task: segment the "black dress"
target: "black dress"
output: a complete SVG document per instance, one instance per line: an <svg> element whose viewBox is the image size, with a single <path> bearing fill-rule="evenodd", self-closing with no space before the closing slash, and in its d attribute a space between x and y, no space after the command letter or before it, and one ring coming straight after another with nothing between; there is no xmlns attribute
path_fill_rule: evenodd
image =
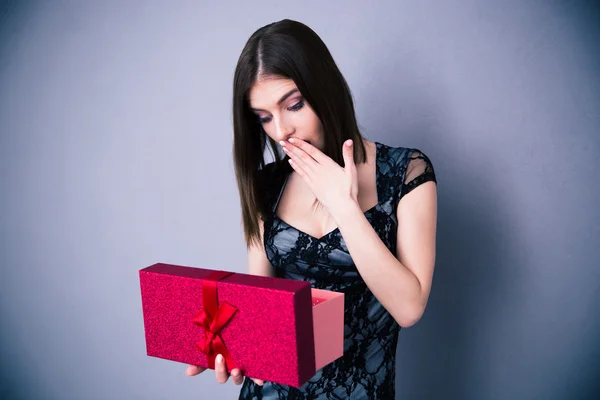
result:
<svg viewBox="0 0 600 400"><path fill-rule="evenodd" d="M396 349L400 326L369 290L354 264L340 232L336 229L319 238L304 233L284 222L275 213L285 183L292 169L287 162L276 170L273 163L267 165L262 171L268 182L271 214L264 220L264 242L266 253L278 277L309 281L314 288L330 290L345 293L344 356L326 366L299 389L266 381L263 386L256 385L251 379L245 379L238 399L395 399L395 381ZM392 253L396 254L397 217L395 213L399 200L420 184L429 181L436 181L435 173L428 157L418 150L398 147L392 147L376 142L376 177L378 204L363 213L379 236Z"/></svg>

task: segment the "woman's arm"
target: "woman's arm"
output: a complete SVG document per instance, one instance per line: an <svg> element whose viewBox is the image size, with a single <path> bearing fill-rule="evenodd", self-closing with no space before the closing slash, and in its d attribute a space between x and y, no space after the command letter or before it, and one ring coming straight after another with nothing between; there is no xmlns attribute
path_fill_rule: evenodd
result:
<svg viewBox="0 0 600 400"><path fill-rule="evenodd" d="M274 276L274 270L266 255L264 247L264 222L259 217L260 238L261 244L253 243L248 249L248 268L249 274L254 275L266 276L270 277Z"/></svg>
<svg viewBox="0 0 600 400"><path fill-rule="evenodd" d="M431 288L435 259L437 212L437 191L435 182L425 182L400 199L396 212L398 222L397 233L397 254L392 254L375 231L356 203L338 213L337 224L352 258L362 278L376 297L402 327L413 326L422 316L426 306Z"/></svg>

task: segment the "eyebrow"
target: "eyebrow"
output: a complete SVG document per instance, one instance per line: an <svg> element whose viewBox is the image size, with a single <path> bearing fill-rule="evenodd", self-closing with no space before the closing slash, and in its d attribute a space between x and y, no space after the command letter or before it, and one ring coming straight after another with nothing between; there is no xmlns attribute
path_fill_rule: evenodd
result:
<svg viewBox="0 0 600 400"><path fill-rule="evenodd" d="M298 88L294 88L285 94L278 100L277 105L281 105L285 100L293 94L297 92L299 92ZM260 109L252 108L253 111L266 111L261 109Z"/></svg>

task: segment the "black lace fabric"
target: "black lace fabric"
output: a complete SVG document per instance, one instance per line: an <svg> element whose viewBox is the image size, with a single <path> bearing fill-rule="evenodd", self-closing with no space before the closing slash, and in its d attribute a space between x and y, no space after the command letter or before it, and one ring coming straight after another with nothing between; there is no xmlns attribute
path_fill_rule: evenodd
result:
<svg viewBox="0 0 600 400"><path fill-rule="evenodd" d="M405 196L415 188L424 183L430 181L436 181L434 170L430 159L423 153L417 150L411 154L406 171L401 197Z"/></svg>
<svg viewBox="0 0 600 400"><path fill-rule="evenodd" d="M396 350L400 326L375 297L362 279L351 258L342 236L337 228L320 238L316 238L293 227L278 217L274 212L280 199L285 180L292 170L286 162L276 169L271 162L263 171L268 207L272 212L265 218L264 239L265 252L278 277L308 281L315 288L345 293L344 342L344 356L319 370L301 389L269 382L260 387L250 379L245 379L238 399L250 400L297 399L395 399L395 380ZM420 185L429 181L437 182L432 164L428 157L419 150L389 146L376 142L376 176L378 204L364 213L378 235L392 253L396 253L397 218L395 213L399 200Z"/></svg>

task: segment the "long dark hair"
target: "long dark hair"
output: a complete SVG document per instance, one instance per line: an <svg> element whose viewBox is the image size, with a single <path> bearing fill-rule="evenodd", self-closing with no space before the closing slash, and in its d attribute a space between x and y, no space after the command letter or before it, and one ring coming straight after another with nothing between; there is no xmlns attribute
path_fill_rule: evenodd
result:
<svg viewBox="0 0 600 400"><path fill-rule="evenodd" d="M241 53L235 70L233 90L233 122L234 132L233 151L234 165L240 198L246 243L248 247L255 241L260 244L259 218L264 220L269 213L266 197L267 182L261 181L259 169L265 168L264 151L269 144L276 168L286 164L287 156L282 159L277 148L278 144L266 135L255 114L251 111L248 98L250 90L260 76L272 75L293 80L301 94L320 120L324 135L324 153L343 167L342 143L351 138L354 144L354 159L356 163L366 162L367 157L357 123L351 91L325 44L311 28L299 22L286 19L262 27L252 34Z"/></svg>

